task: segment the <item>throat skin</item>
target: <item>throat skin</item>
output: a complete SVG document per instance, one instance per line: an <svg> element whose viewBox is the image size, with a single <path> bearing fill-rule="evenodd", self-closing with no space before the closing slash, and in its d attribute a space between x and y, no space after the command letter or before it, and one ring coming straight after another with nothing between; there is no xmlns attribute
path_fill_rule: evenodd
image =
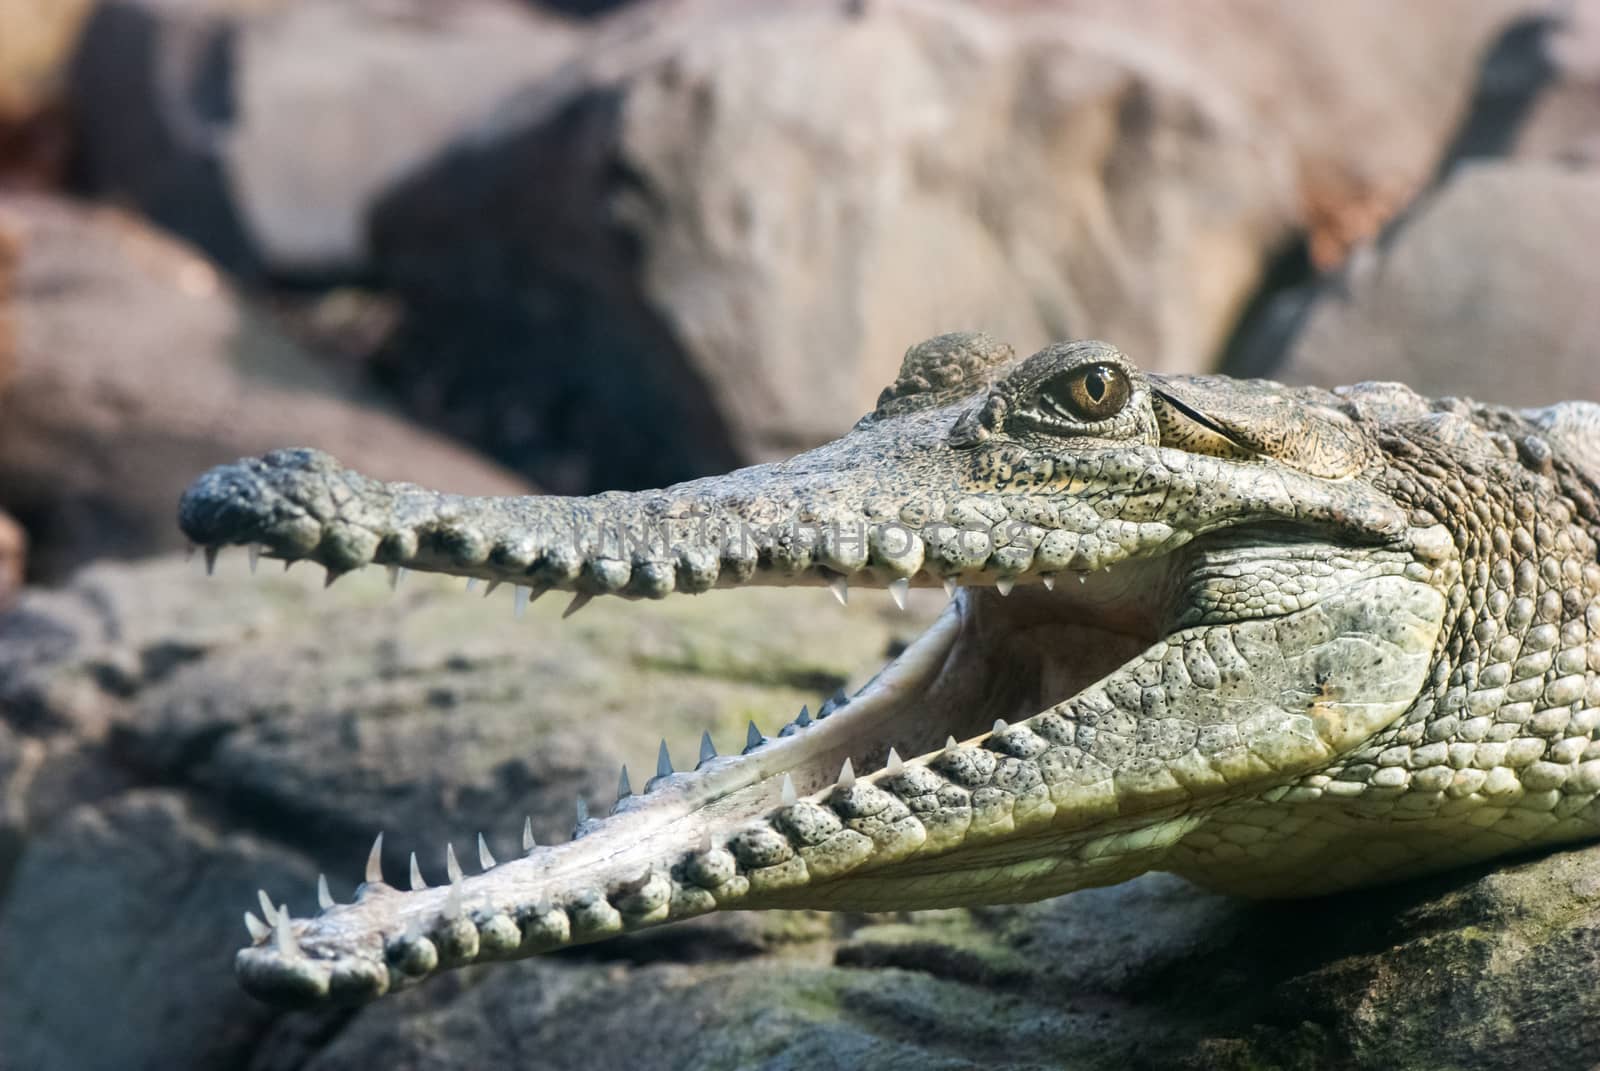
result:
<svg viewBox="0 0 1600 1071"><path fill-rule="evenodd" d="M955 334L912 346L896 381L846 437L788 460L652 491L578 497L468 498L371 480L312 450L286 450L211 470L184 495L179 522L210 559L226 544L281 561L315 560L334 578L372 563L516 586L517 602L565 591L572 614L596 597L667 598L727 587L821 585L845 601L852 587L942 587L952 598L944 616L860 690L768 734L754 726L740 756L704 752L694 771L663 768L605 817L581 815L574 839L464 871L451 854L448 886L396 888L373 861L354 900L296 919L264 892L235 964L248 992L282 1004L359 1003L423 981L443 969L538 953L717 910L788 907L901 910L1034 900L1163 869L1242 896L1305 897L1600 835L1600 407L1579 401L1531 411L1420 397L1393 383L1321 391L1257 381L1150 375L1104 342L1059 343L1023 359L985 334Z"/></svg>

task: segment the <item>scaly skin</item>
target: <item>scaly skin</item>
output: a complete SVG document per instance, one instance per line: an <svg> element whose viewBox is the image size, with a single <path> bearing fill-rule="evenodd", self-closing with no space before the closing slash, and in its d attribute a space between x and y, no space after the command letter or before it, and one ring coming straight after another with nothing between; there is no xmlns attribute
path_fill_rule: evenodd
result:
<svg viewBox="0 0 1600 1071"><path fill-rule="evenodd" d="M947 585L954 597L937 624L853 698L728 758L705 757L695 772L663 771L606 819L580 821L579 837L464 876L451 855L449 886L398 891L372 868L354 901L301 920L268 903L236 965L247 990L288 1003L365 1001L454 965L521 956L729 907L904 909L1030 900L1162 869L1249 896L1309 895L1600 835L1600 406L1574 402L1531 412L1420 398L1399 385L1373 384L1329 392L1266 383L1143 374L1102 343L1058 344L1022 361L985 335L950 335L914 347L876 410L840 440L790 460L656 491L577 498L469 499L367 480L315 451L285 451L211 471L184 496L181 524L209 553L229 542L327 566L330 578L372 562L575 594L574 608L602 593L638 598L754 584L906 587Z"/></svg>

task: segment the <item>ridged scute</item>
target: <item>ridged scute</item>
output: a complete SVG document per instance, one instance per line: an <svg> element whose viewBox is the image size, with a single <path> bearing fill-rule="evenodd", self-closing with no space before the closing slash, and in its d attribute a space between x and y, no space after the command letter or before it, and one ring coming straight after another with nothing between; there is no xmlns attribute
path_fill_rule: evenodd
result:
<svg viewBox="0 0 1600 1071"><path fill-rule="evenodd" d="M907 349L897 380L881 393L875 411L868 419L877 419L947 404L971 393L994 380L1016 357L1010 346L982 332L958 332L936 336Z"/></svg>

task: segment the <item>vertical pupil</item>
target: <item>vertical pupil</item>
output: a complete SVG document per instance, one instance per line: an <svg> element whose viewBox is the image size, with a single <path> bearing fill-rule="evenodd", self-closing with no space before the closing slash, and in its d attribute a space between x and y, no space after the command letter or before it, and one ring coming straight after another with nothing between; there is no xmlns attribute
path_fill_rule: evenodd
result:
<svg viewBox="0 0 1600 1071"><path fill-rule="evenodd" d="M1101 375L1097 372L1090 372L1086 379L1086 390L1093 401L1098 402L1104 398L1105 392L1105 384Z"/></svg>

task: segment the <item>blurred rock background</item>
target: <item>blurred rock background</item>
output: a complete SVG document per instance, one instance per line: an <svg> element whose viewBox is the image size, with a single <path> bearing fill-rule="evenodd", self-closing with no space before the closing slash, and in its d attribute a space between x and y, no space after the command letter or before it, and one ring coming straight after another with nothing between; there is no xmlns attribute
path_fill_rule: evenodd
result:
<svg viewBox="0 0 1600 1071"><path fill-rule="evenodd" d="M576 791L601 801L620 761L647 762L663 730L678 747L859 681L924 620L762 595L594 609L563 631L545 614L517 627L435 585L414 584L396 615L376 578L356 578L313 600L305 578L207 583L174 564L176 495L205 466L286 444L320 446L366 472L471 494L651 486L791 453L841 433L869 408L908 344L944 330L985 328L1025 352L1061 336L1104 336L1147 367L1332 383L1399 378L1424 391L1531 405L1600 393L1600 0L1352 0L1341 5L1248 0L0 0L0 605L0 849L0 1068L558 1066L1377 1066L1588 1066L1600 1017L1581 967L1599 953L1600 869L1581 852L1509 872L1319 904L1316 940L1286 939L1302 909L1233 904L1158 878L1034 907L896 920L778 915L705 922L538 963L452 978L357 1013L279 1016L249 1002L228 976L240 913L262 883L303 910L318 869L348 880L375 829L389 827L396 868L410 847L514 835L523 814L559 834Z"/></svg>

